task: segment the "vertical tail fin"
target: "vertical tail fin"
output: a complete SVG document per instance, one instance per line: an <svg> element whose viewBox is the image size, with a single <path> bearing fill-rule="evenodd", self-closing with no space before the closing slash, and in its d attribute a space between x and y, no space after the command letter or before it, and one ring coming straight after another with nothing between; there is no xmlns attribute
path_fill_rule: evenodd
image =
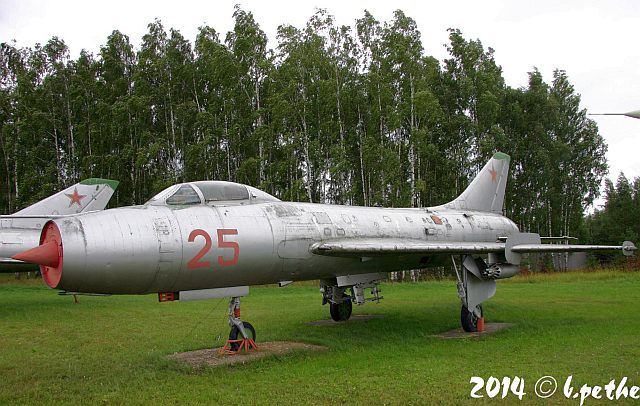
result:
<svg viewBox="0 0 640 406"><path fill-rule="evenodd" d="M497 152L482 169L459 197L444 206L448 208L463 210L468 210L501 213L503 207L510 160L509 155L499 152Z"/></svg>
<svg viewBox="0 0 640 406"><path fill-rule="evenodd" d="M88 211L104 209L108 203L119 183L120 182L106 179L90 178L82 181L66 189L21 210L15 213L17 215L58 215L75 214Z"/></svg>

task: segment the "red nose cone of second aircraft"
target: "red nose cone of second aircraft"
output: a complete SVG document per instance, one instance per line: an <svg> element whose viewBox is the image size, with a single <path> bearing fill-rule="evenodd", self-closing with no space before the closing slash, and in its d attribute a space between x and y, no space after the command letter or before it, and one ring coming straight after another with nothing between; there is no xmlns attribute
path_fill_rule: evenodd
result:
<svg viewBox="0 0 640 406"><path fill-rule="evenodd" d="M62 276L63 254L62 241L59 229L53 221L49 221L45 225L41 234L39 246L17 254L11 258L39 265L45 281L50 288L57 288Z"/></svg>
<svg viewBox="0 0 640 406"><path fill-rule="evenodd" d="M18 260L43 266L55 268L58 267L60 261L59 246L56 241L50 241L34 248L24 251L13 256L12 258Z"/></svg>

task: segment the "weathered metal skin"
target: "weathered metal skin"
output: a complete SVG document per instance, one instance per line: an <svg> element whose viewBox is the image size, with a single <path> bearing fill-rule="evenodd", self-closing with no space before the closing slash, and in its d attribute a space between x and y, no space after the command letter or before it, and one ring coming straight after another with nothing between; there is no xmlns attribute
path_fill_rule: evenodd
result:
<svg viewBox="0 0 640 406"><path fill-rule="evenodd" d="M73 292L138 294L260 284L333 277L352 274L420 268L428 265L428 256L413 254L365 258L340 258L319 256L309 252L313 243L349 238L400 238L421 241L495 241L518 231L515 223L498 214L421 209L392 209L281 202L265 202L245 205L201 205L177 208L150 205L112 210L75 217L54 220L60 230L64 260L60 284L51 287ZM225 234L219 242L217 230L235 230L236 234ZM236 263L232 264L235 251L228 243L237 243L239 252ZM206 250L206 235L211 236L211 248Z"/></svg>

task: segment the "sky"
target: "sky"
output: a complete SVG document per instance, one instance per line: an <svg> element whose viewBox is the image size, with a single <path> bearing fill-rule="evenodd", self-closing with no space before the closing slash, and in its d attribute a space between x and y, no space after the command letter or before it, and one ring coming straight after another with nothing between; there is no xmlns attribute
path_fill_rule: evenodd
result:
<svg viewBox="0 0 640 406"><path fill-rule="evenodd" d="M281 1L228 0L188 1L133 1L113 0L106 2L83 0L38 1L32 0L0 0L0 42L15 40L18 47L31 47L38 43L46 43L53 35L63 39L74 57L83 49L96 54L115 28L129 36L132 43L138 47L148 24L158 17L166 28L176 28L193 43L199 26L209 25L221 33L221 39L233 26L233 8L235 4L252 13L269 38L271 47L275 46L278 25L286 24L302 27L317 8L326 8L335 18L337 24L352 25L368 9L378 21L391 21L394 10L400 9L416 21L426 53L442 61L446 56L447 28L459 28L466 39L480 39L485 47L494 48L496 62L501 66L506 83L512 87L526 86L529 72L536 66L550 84L554 69L563 69L582 98L581 107L592 113L623 113L640 109L640 47L637 42L640 31L640 2L632 0L595 1L591 0L502 0L396 1L322 0L289 2ZM621 116L593 116L608 146L609 177L615 181L621 171L630 179L640 176L640 120Z"/></svg>

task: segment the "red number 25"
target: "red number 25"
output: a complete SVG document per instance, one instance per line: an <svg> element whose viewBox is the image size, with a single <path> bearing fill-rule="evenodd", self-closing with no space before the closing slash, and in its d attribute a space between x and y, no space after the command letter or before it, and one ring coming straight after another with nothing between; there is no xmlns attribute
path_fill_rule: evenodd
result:
<svg viewBox="0 0 640 406"><path fill-rule="evenodd" d="M204 246L187 264L188 269L209 268L210 266L210 261L200 261L208 252L212 246L212 240L210 234L201 229L194 229L189 235L188 242L194 242L197 236L202 236L206 242ZM240 248L238 243L233 241L224 241L224 235L237 235L238 233L237 229L217 229L218 248L229 248L233 249L233 258L226 261L222 255L218 256L218 264L223 267L235 265L238 261L240 252Z"/></svg>

